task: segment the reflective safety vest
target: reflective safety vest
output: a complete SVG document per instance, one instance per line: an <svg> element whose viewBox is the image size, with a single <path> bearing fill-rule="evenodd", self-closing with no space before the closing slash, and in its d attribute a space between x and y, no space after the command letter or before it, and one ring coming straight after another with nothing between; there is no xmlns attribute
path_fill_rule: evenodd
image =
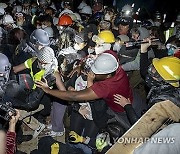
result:
<svg viewBox="0 0 180 154"><path fill-rule="evenodd" d="M165 37L166 41L172 36L173 36L174 32L174 27L170 27L169 29L164 32Z"/></svg>
<svg viewBox="0 0 180 154"><path fill-rule="evenodd" d="M45 70L42 70L38 68L38 63L37 58L33 58L35 57L31 58L25 61L24 63L26 68L30 69L30 73L33 80L34 81L41 81L42 77L44 76ZM35 89L36 87L35 83L32 89Z"/></svg>

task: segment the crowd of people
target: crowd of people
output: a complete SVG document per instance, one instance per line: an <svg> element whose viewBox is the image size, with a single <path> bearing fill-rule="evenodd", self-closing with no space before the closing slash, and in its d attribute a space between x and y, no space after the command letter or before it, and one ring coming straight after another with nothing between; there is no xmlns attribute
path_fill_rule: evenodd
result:
<svg viewBox="0 0 180 154"><path fill-rule="evenodd" d="M153 14L151 18L140 20L138 11L133 10L134 6L127 4L121 8L117 8L115 3L110 6L105 6L102 0L93 0L95 1L81 0L77 5L75 0L63 0L59 2L52 2L49 0L10 0L5 3L0 3L0 103L15 109L16 114L12 114L10 110L0 109L8 113L11 117L8 121L1 112L0 114L1 121L0 126L0 154L13 154L17 153L17 145L37 137L44 132L44 136L38 141L38 148L31 151L31 154L54 154L61 153L84 154L105 153L125 132L129 130L134 123L156 103L166 100L169 100L179 107L180 105L180 91L179 87L180 73L180 11L177 16L176 20L171 23L166 23L163 15L158 10ZM28 125L35 133L28 135L23 135L22 123ZM59 136L66 135L65 143L59 142L52 138ZM70 119L70 124L67 129L64 120L65 117ZM144 153L143 148L135 151L136 154ZM160 153L168 154L168 150L160 151ZM137 90L140 85L143 87L141 92ZM178 129L179 123L175 126L169 127ZM147 152L152 153L150 148L146 148ZM50 117L50 122L47 121L48 117Z"/></svg>

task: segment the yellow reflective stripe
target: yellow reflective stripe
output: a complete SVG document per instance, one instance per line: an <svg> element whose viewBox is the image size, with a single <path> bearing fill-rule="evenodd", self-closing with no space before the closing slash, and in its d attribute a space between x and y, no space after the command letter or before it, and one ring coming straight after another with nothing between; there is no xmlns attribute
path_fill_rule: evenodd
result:
<svg viewBox="0 0 180 154"><path fill-rule="evenodd" d="M58 154L59 152L59 144L57 143L55 143L51 145L51 154Z"/></svg>
<svg viewBox="0 0 180 154"><path fill-rule="evenodd" d="M29 59L24 62L26 68L31 68L32 66L32 58Z"/></svg>
<svg viewBox="0 0 180 154"><path fill-rule="evenodd" d="M45 71L46 70L42 70L38 72L35 74L33 72L32 67L33 63L36 59L36 57L32 57L34 58L31 58L25 61L24 63L26 68L30 69L30 73L32 78L33 78L33 81L40 81L44 75ZM35 89L36 87L36 85L34 84L32 89Z"/></svg>
<svg viewBox="0 0 180 154"><path fill-rule="evenodd" d="M27 69L28 67L29 69L33 67L32 66L33 62L38 58L34 57L33 58L27 59L24 63Z"/></svg>
<svg viewBox="0 0 180 154"><path fill-rule="evenodd" d="M38 72L34 75L33 76L33 80L36 81L41 81L42 77L44 76L45 70L42 70ZM37 88L36 87L36 85L34 83L33 89Z"/></svg>

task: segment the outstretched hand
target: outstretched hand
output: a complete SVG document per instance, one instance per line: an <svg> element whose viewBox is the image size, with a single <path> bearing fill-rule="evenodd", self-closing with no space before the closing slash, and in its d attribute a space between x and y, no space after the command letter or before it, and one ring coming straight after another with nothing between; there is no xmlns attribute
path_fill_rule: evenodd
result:
<svg viewBox="0 0 180 154"><path fill-rule="evenodd" d="M48 87L47 80L45 79L44 78L45 82L41 81L35 81L36 86L40 88L45 92L46 92L47 94L50 89L49 85Z"/></svg>
<svg viewBox="0 0 180 154"><path fill-rule="evenodd" d="M123 107L128 104L131 104L129 97L128 99L121 95L117 94L115 94L114 97L114 102L117 104L121 105Z"/></svg>
<svg viewBox="0 0 180 154"><path fill-rule="evenodd" d="M20 113L19 110L15 109L16 111L16 115L13 115L10 111L9 114L11 117L10 121L9 122L9 131L11 132L15 132L15 128L16 124L20 117Z"/></svg>
<svg viewBox="0 0 180 154"><path fill-rule="evenodd" d="M141 51L140 49L141 53L146 53L148 48L151 44L152 43L150 39L151 38L147 38L142 41L147 42L149 43L142 43L141 46Z"/></svg>

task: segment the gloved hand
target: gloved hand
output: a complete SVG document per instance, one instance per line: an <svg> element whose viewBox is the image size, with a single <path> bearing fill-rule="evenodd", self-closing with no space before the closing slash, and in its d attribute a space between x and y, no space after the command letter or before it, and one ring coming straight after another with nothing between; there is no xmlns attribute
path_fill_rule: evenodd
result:
<svg viewBox="0 0 180 154"><path fill-rule="evenodd" d="M76 132L72 131L69 133L69 141L75 143L82 143L83 141L83 137L78 135Z"/></svg>
<svg viewBox="0 0 180 154"><path fill-rule="evenodd" d="M101 152L105 147L109 145L109 146L113 146L112 145L110 142L110 137L109 133L105 132L104 133L98 134L96 138L96 147L99 152Z"/></svg>

